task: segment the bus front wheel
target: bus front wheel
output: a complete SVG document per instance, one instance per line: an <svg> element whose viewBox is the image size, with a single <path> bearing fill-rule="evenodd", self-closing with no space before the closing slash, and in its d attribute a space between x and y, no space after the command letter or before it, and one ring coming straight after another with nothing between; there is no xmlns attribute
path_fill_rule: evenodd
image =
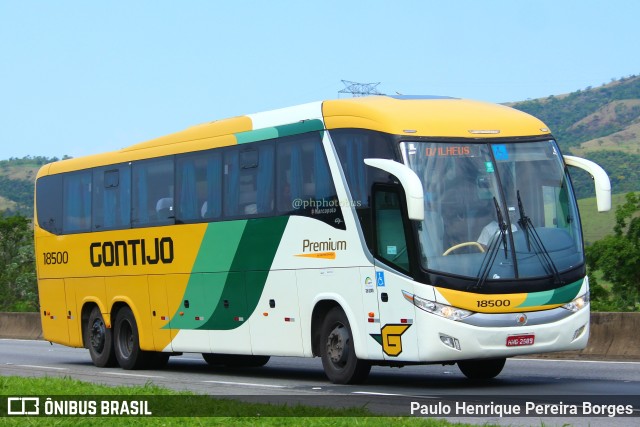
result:
<svg viewBox="0 0 640 427"><path fill-rule="evenodd" d="M459 369L468 379L475 380L484 380L491 379L500 374L505 364L506 360L505 358L499 358L497 359L485 359L461 361L457 362Z"/></svg>
<svg viewBox="0 0 640 427"><path fill-rule="evenodd" d="M359 383L365 380L371 369L371 364L367 361L358 359L356 355L350 325L345 313L340 307L334 307L327 314L322 325L320 337L320 346L322 362L325 373L331 382L338 384L352 384Z"/></svg>
<svg viewBox="0 0 640 427"><path fill-rule="evenodd" d="M112 329L107 328L102 315L98 307L94 307L91 312L87 323L85 343L89 350L92 361L96 367L112 367L116 365L116 358L113 347Z"/></svg>
<svg viewBox="0 0 640 427"><path fill-rule="evenodd" d="M143 368L146 365L148 357L147 352L140 349L139 342L138 327L134 315L129 307L124 307L117 311L114 327L114 339L115 355L120 366L124 369L130 370Z"/></svg>

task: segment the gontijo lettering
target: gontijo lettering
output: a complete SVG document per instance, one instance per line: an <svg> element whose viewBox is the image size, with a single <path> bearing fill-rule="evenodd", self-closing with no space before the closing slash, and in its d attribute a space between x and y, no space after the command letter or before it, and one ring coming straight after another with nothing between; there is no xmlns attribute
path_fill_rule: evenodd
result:
<svg viewBox="0 0 640 427"><path fill-rule="evenodd" d="M103 266L110 267L114 266L143 265L149 264L154 265L159 263L166 264L172 263L174 258L174 251L173 240L169 237L153 238L153 243L147 242L147 239L139 239L97 242L91 243L89 248L90 252L90 262L93 267L99 267Z"/></svg>

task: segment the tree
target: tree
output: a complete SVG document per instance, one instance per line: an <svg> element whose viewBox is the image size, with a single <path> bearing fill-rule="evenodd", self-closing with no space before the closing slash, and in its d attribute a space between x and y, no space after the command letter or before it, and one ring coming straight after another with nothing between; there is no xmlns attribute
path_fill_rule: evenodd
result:
<svg viewBox="0 0 640 427"><path fill-rule="evenodd" d="M598 270L602 272L602 278L612 283L611 290L607 292L598 286L597 282L593 283L593 297L596 304L601 303L603 308L625 311L640 311L640 194L628 193L626 197L626 202L616 209L616 224L614 228L614 235L609 235L588 247L586 252L587 262L591 270Z"/></svg>
<svg viewBox="0 0 640 427"><path fill-rule="evenodd" d="M0 213L0 311L38 311L37 284L35 270L35 263L32 230L29 219L21 215L9 216Z"/></svg>

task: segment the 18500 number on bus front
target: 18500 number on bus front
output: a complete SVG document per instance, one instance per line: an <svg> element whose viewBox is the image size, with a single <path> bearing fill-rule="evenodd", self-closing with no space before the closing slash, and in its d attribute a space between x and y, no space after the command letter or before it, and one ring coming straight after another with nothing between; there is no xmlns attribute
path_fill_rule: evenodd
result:
<svg viewBox="0 0 640 427"><path fill-rule="evenodd" d="M69 255L67 251L61 252L43 252L44 262L45 265L50 265L67 264L69 260Z"/></svg>

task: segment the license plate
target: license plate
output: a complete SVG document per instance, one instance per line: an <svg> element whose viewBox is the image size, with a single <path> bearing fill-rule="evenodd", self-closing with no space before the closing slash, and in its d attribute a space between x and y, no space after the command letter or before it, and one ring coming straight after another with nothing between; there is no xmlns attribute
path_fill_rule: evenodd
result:
<svg viewBox="0 0 640 427"><path fill-rule="evenodd" d="M535 335L533 334L523 334L521 335L512 335L507 337L506 344L507 347L523 346L534 345Z"/></svg>

